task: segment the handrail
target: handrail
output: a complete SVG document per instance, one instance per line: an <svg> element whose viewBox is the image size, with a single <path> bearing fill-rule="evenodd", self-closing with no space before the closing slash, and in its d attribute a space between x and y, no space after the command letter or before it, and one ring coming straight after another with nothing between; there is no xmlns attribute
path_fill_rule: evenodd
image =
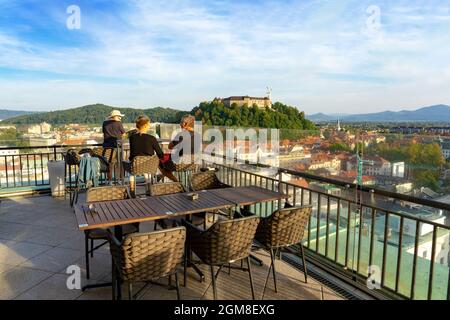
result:
<svg viewBox="0 0 450 320"><path fill-rule="evenodd" d="M399 212L386 209L375 205L371 205L362 203L362 207L374 209L381 212L387 212L406 219L409 219L441 228L450 230L450 226L421 218ZM282 181L281 183L294 188L298 188L324 196L333 199L338 200L342 200L355 205L358 204L352 199L340 196L332 195L312 188L304 187L288 182ZM219 164L214 164L219 166L223 166L239 172L244 172L259 178L262 178L278 183L281 182L277 179L265 176L249 171L244 170L242 169Z"/></svg>
<svg viewBox="0 0 450 320"><path fill-rule="evenodd" d="M213 154L210 156L226 159L230 159L238 163L248 165L252 165L256 167L269 168L277 169L279 173L280 172L289 174L308 179L318 181L335 185L351 189L355 189L357 188L363 191L391 198L395 198L401 200L435 208L450 211L450 204L448 204L432 200L419 198L412 196L405 195L380 189L371 187L363 186L359 186L354 183L348 183L341 180L334 179L315 175L286 168L272 166L268 165L251 163L250 161L238 159L237 157L230 158L225 155L217 155Z"/></svg>
<svg viewBox="0 0 450 320"><path fill-rule="evenodd" d="M36 149L46 149L53 148L51 149L58 148L67 148L88 147L98 147L103 145L99 143L96 144L78 144L73 145L65 144L56 145L44 146L38 146L18 147L0 147L0 151L3 150L17 150ZM170 141L170 139L157 139L158 142L162 143L166 143Z"/></svg>
<svg viewBox="0 0 450 320"><path fill-rule="evenodd" d="M376 188L364 186L359 186L354 183L349 183L341 180L315 175L308 173L281 167L276 167L258 163L256 164L249 161L239 159L235 156L231 158L225 155L212 153L211 156L230 160L230 159L237 163L255 166L256 167L267 168L271 168L275 169L279 172L290 174L295 176L326 183L351 189L355 189L357 188L363 191L386 197L393 198L430 207L450 211L450 204L448 204L432 200L420 198L384 190ZM47 149L68 148L101 146L101 144L85 144L83 145L64 145L42 146L18 147L1 147L0 151L5 150L10 150L14 149L18 150L35 149ZM166 139L158 139L159 142L165 142Z"/></svg>
<svg viewBox="0 0 450 320"><path fill-rule="evenodd" d="M43 146L39 146L19 147L0 147L0 151L3 150L17 150L36 149L45 149L64 148L72 148L81 147L98 146L102 146L102 144L84 144L82 145L59 145Z"/></svg>

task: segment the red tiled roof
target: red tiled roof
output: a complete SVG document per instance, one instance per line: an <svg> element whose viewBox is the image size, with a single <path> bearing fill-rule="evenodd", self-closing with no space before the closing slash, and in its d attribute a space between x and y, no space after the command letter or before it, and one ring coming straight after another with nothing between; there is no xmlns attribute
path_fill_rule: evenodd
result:
<svg viewBox="0 0 450 320"><path fill-rule="evenodd" d="M296 184L294 185L298 186L305 188L308 188L309 186L308 182L305 179L301 178L296 178L298 179L293 179L289 181L292 184Z"/></svg>

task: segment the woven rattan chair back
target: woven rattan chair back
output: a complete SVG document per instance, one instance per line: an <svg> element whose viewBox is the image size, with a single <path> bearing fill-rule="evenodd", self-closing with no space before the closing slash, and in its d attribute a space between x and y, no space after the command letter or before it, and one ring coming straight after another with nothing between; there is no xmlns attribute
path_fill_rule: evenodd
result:
<svg viewBox="0 0 450 320"><path fill-rule="evenodd" d="M198 171L198 168L199 166L195 164L185 164L181 163L179 164L175 164L176 172L180 172L193 171Z"/></svg>
<svg viewBox="0 0 450 320"><path fill-rule="evenodd" d="M126 186L106 186L104 187L97 187L88 189L86 196L86 202L89 203L103 201L108 201L128 199L128 194Z"/></svg>
<svg viewBox="0 0 450 320"><path fill-rule="evenodd" d="M125 237L121 245L118 245L113 242L111 244L111 253L116 266L122 279L125 281L135 282L140 281L148 281L158 279L173 274L178 266L183 260L184 247L186 236L186 231L184 227L170 229L147 233L136 233Z"/></svg>
<svg viewBox="0 0 450 320"><path fill-rule="evenodd" d="M107 148L105 149L101 147L96 147L92 149L92 151L95 155L104 157L107 161L109 163L113 163L113 164L117 162L116 155L116 149L111 148Z"/></svg>
<svg viewBox="0 0 450 320"><path fill-rule="evenodd" d="M194 171L198 171L199 165L198 166L195 162L195 157L181 157L179 163L175 163L175 171L178 172ZM185 159L189 158L188 161Z"/></svg>
<svg viewBox="0 0 450 320"><path fill-rule="evenodd" d="M194 191L223 188L228 186L220 181L214 171L208 171L204 172L200 172L192 174L191 179L191 187L193 191Z"/></svg>
<svg viewBox="0 0 450 320"><path fill-rule="evenodd" d="M257 229L255 239L266 247L270 248L279 247L283 247L298 244L303 238L305 229L308 223L312 210L312 206L300 207L287 208L274 212L270 217L262 219Z"/></svg>
<svg viewBox="0 0 450 320"><path fill-rule="evenodd" d="M242 218L229 220L224 220L217 222L198 236L194 236L189 238L191 248L201 260L210 265L222 265L227 263L245 258L249 256L256 229L260 219L256 216Z"/></svg>
<svg viewBox="0 0 450 320"><path fill-rule="evenodd" d="M131 167L131 174L136 175L142 175L147 174L156 175L158 169L159 163L159 159L157 155L152 155L154 156L136 156L133 160Z"/></svg>
<svg viewBox="0 0 450 320"><path fill-rule="evenodd" d="M101 147L96 147L92 149L93 154L97 155L98 156L103 156L103 150L105 150Z"/></svg>
<svg viewBox="0 0 450 320"><path fill-rule="evenodd" d="M183 186L181 183L177 182L173 182L169 183L159 183L150 185L150 195L153 196L168 195L170 194L181 193L185 191Z"/></svg>

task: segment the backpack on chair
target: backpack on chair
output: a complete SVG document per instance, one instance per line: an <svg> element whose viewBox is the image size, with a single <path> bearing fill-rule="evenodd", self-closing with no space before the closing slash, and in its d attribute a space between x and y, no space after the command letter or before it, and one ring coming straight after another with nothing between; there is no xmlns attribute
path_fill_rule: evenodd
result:
<svg viewBox="0 0 450 320"><path fill-rule="evenodd" d="M109 164L106 158L93 150L94 149L88 148L84 148L78 152L79 156L81 154L88 154L92 157L97 158L99 159L100 167L100 171L101 173L105 173L109 172Z"/></svg>
<svg viewBox="0 0 450 320"><path fill-rule="evenodd" d="M100 165L100 172L105 173L109 172L109 164L106 158L106 157L95 154L92 156L95 157L99 159Z"/></svg>
<svg viewBox="0 0 450 320"><path fill-rule="evenodd" d="M79 165L80 163L80 157L78 153L75 149L69 149L65 155L64 158L67 165Z"/></svg>

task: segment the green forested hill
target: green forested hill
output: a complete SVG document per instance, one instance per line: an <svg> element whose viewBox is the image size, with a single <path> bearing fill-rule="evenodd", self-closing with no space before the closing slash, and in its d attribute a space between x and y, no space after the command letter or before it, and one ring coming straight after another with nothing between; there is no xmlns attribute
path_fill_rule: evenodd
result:
<svg viewBox="0 0 450 320"><path fill-rule="evenodd" d="M49 112L35 113L31 115L24 115L8 119L2 122L20 125L32 124L46 122L53 125L73 123L98 124L101 124L113 109L119 109L125 116L122 122L133 122L140 115L144 114L150 117L153 122L177 123L186 112L168 108L159 107L147 109L122 108L109 106L101 104L95 104L66 110L62 110Z"/></svg>
<svg viewBox="0 0 450 320"><path fill-rule="evenodd" d="M202 121L207 125L222 126L274 128L292 129L309 130L314 129L314 124L305 118L305 114L294 107L288 106L278 102L273 104L272 109L260 109L255 106L249 107L245 106L241 107L236 106L226 107L220 102L215 101L213 102L203 102L192 110L191 114L195 115L196 119ZM11 124L24 125L46 122L55 125L74 123L95 124L101 124L114 108L121 111L126 116L121 120L126 123L131 123L140 115L144 114L150 117L153 122L178 123L183 115L189 112L168 108L163 108L159 107L147 109L139 109L114 107L101 104L95 104L71 109L48 112L42 112L29 115L23 115L8 119L2 122Z"/></svg>
<svg viewBox="0 0 450 320"><path fill-rule="evenodd" d="M1 109L0 112L0 120L3 119L7 119L18 116L27 114L31 114L33 112L25 111L7 110Z"/></svg>
<svg viewBox="0 0 450 320"><path fill-rule="evenodd" d="M297 108L285 105L279 102L274 103L271 109L269 108L261 109L256 106L244 106L240 107L236 105L227 108L221 101L214 101L212 102L202 102L199 106L194 108L191 113L199 120L202 120L206 125L223 126L233 126L250 127L273 128L294 129L305 130L311 130L315 128L314 124L305 118L304 112L300 112Z"/></svg>

